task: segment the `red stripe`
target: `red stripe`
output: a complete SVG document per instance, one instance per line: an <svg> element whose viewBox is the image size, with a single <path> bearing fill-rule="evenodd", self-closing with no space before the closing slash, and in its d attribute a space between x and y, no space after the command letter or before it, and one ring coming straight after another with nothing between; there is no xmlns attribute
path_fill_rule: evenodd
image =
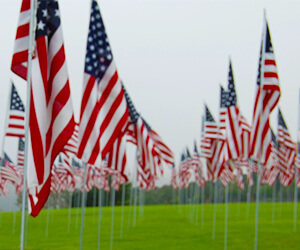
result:
<svg viewBox="0 0 300 250"><path fill-rule="evenodd" d="M91 93L93 89L97 79L93 76L90 76L88 81L86 85L86 87L84 91L81 103L80 120L81 121L83 113L84 113L85 109L89 99L90 99Z"/></svg>
<svg viewBox="0 0 300 250"><path fill-rule="evenodd" d="M26 11L30 9L30 0L23 0L21 7L20 13L21 12L22 12Z"/></svg>
<svg viewBox="0 0 300 250"><path fill-rule="evenodd" d="M272 59L266 59L265 61L265 65L272 65L276 66L276 61Z"/></svg>
<svg viewBox="0 0 300 250"><path fill-rule="evenodd" d="M52 133L53 125L56 119L60 112L68 101L70 97L70 93L69 82L68 79L64 86L61 90L57 95L53 103L53 105L51 117L51 122L48 130L46 134L46 153L47 155L50 148L52 140ZM74 128L73 130L72 128L72 134L73 132Z"/></svg>
<svg viewBox="0 0 300 250"><path fill-rule="evenodd" d="M25 120L25 117L24 116L10 115L9 118L12 119ZM25 116L25 111L24 114Z"/></svg>
<svg viewBox="0 0 300 250"><path fill-rule="evenodd" d="M21 129L25 129L25 126L23 125L9 124L8 127L11 128Z"/></svg>
<svg viewBox="0 0 300 250"><path fill-rule="evenodd" d="M18 52L13 54L12 62L11 66L11 70L16 74L25 80L27 80L27 67L24 66L20 63L27 62L28 56L28 50L23 50L25 51Z"/></svg>
<svg viewBox="0 0 300 250"><path fill-rule="evenodd" d="M32 152L33 156L34 164L36 171L38 183L41 185L43 183L44 179L44 146L42 141L42 137L40 133L39 127L35 110L35 106L32 89L31 91L30 110L30 132L31 136Z"/></svg>
<svg viewBox="0 0 300 250"><path fill-rule="evenodd" d="M29 25L30 27L29 23L25 23L27 24L22 25L17 28L16 39L22 38L28 36L29 36Z"/></svg>
<svg viewBox="0 0 300 250"><path fill-rule="evenodd" d="M264 77L267 78L277 78L278 80L278 74L275 72L264 72Z"/></svg>
<svg viewBox="0 0 300 250"><path fill-rule="evenodd" d="M20 134L14 133L6 133L6 136L11 137L15 137L24 138L25 137L24 133Z"/></svg>
<svg viewBox="0 0 300 250"><path fill-rule="evenodd" d="M50 69L50 73L49 71L50 76L47 85L46 91L46 95L47 105L52 95L53 81L54 79L57 74L65 62L65 57L64 46L62 43L62 45L55 55L52 59ZM67 81L67 85L69 88L69 84ZM46 59L42 59L46 61L47 63ZM68 94L69 96L69 93L65 93ZM47 78L47 75L46 76Z"/></svg>
<svg viewBox="0 0 300 250"><path fill-rule="evenodd" d="M39 63L39 70L41 74L42 79L45 92L46 99L48 105L48 98L49 92L47 92L47 88L48 68L48 51L46 37L44 36L42 36L36 39L36 47L37 55Z"/></svg>

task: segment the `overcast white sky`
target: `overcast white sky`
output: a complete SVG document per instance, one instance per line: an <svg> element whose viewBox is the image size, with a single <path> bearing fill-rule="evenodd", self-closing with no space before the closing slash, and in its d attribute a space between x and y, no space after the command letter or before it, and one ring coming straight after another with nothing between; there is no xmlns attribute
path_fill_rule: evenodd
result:
<svg viewBox="0 0 300 250"><path fill-rule="evenodd" d="M183 147L192 146L194 138L199 141L201 119L204 101L208 104L217 119L219 100L219 84L227 85L228 61L230 55L232 60L238 99L241 111L251 123L258 63L259 47L263 24L263 9L266 8L280 78L282 93L280 104L284 117L295 140L298 115L298 91L300 84L299 58L300 54L300 1L295 1L211 0L98 0L119 72L131 97L138 110L174 151L177 163ZM81 98L85 50L88 29L90 0L60 0L61 19L64 33L66 53L75 113L78 119ZM0 134L3 134L4 125L11 74L10 66L21 0L0 0L0 70L1 74L0 111ZM21 95L25 103L25 84L16 82ZM273 128L277 127L274 113Z"/></svg>

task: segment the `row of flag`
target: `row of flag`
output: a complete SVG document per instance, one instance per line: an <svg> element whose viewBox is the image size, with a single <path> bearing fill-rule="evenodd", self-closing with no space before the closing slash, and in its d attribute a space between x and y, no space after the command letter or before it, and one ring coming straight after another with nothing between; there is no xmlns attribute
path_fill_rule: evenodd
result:
<svg viewBox="0 0 300 250"><path fill-rule="evenodd" d="M253 173L259 173L261 183L273 185L278 177L284 186L290 185L296 176L296 182L298 187L300 187L300 159L297 153L297 148L296 144L292 139L280 109L278 109L278 129L276 137L270 125L269 117L271 113L277 105L280 97L280 90L276 64L270 33L267 21L265 19L263 38L261 44L255 99L253 114L253 121L250 125L243 115L238 105L233 72L231 60L229 63L228 84L227 90L220 86L219 122L214 118L206 104L205 107L201 134L200 149L200 155L198 153L196 142L193 156L191 156L188 150L182 153L181 161L178 170L173 169L172 182L172 187L187 187L191 181L193 173L200 187L203 183L202 179L215 182L219 178L223 185L226 185L236 177L236 183L242 190L244 187L243 174L247 175L248 183L251 187L253 184ZM198 161L201 156L202 161ZM203 174L206 173L206 179Z"/></svg>
<svg viewBox="0 0 300 250"><path fill-rule="evenodd" d="M278 132L276 138L270 126L269 117L280 99L280 90L275 58L268 25L265 21L260 54L258 74L252 124L248 123L238 106L232 64L229 63L228 83L227 90L220 86L220 98L219 121L215 119L205 104L200 144L199 148L195 142L193 155L187 150L182 154L179 166L175 167L173 153L156 132L137 111L124 85L119 76L99 8L96 0L91 0L91 12L85 60L83 90L79 122L75 121L69 83L58 3L56 0L37 0L35 6L30 6L30 0L23 0L19 19L11 68L14 73L26 81L31 75L30 107L25 107L13 83L11 88L10 101L6 124L5 137L15 137L19 139L18 156L13 162L3 150L0 169L0 193L7 194L6 183L10 182L15 185L17 193L22 191L23 175L27 176L26 184L29 203L29 211L32 216L37 216L47 200L50 192L73 191L77 188L83 191L89 191L94 187L108 191L110 188L119 189L121 184L129 180L126 173L127 153L126 149L129 143L136 146L136 177L140 188L149 189L155 188L155 181L164 174L164 167L173 167L171 185L175 188L187 187L192 180L200 186L205 186L206 181L214 182L219 178L225 186L236 177L236 183L240 188L244 188L243 174L247 175L249 186L253 185L252 172L259 172L261 177L260 182L272 185L279 176L282 183L286 186L290 184L299 168L300 161L297 156L296 145L291 138L281 112L278 117ZM35 25L33 29L34 49L29 47L30 33L30 16L36 7ZM27 132L25 123L26 111L29 115L29 126ZM28 60L28 52L33 49L33 57ZM24 168L27 158L27 168L24 174ZM31 62L31 72L27 70ZM26 148L25 138L29 144Z"/></svg>
<svg viewBox="0 0 300 250"><path fill-rule="evenodd" d="M27 82L30 79L30 107L25 107L13 84L5 137L17 137L28 142L22 150L24 166L27 158L26 183L28 196L29 212L32 216L37 216L47 200L50 192L59 192L63 190L73 190L79 183L80 189L87 191L93 187L109 189L108 176L110 175L113 188L117 188L129 178L125 175L126 160L126 150L128 143L134 144L137 150L136 159L138 163L137 176L140 186L147 189L155 187L155 181L163 171L163 166L173 166L174 161L172 152L159 136L136 110L119 76L100 11L96 0L92 0L84 70L84 78L79 123L75 122L66 60L58 0L36 0L33 7L30 0L23 0L20 13L11 67L12 72ZM18 186L22 186L22 177L18 170L25 168L5 158L3 149L0 173L1 192L6 193L5 182L9 181ZM19 181L8 180L4 174L11 164L16 171L12 171ZM29 125L26 131L26 111L29 115ZM30 23L31 12L34 17L32 30ZM35 39L33 48L29 47L31 38ZM33 49L32 58L27 57Z"/></svg>

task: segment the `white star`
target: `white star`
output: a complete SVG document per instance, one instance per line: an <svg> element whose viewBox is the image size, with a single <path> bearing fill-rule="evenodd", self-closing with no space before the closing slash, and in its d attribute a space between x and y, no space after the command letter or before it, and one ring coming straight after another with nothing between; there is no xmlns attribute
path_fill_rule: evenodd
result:
<svg viewBox="0 0 300 250"><path fill-rule="evenodd" d="M60 14L60 13L58 9L56 9L55 12L55 16L58 16L59 18Z"/></svg>
<svg viewBox="0 0 300 250"><path fill-rule="evenodd" d="M89 61L90 63L90 58L88 56L86 59L87 64Z"/></svg>
<svg viewBox="0 0 300 250"><path fill-rule="evenodd" d="M100 63L101 61L102 63L105 61L104 57L101 57L100 59Z"/></svg>
<svg viewBox="0 0 300 250"><path fill-rule="evenodd" d="M47 9L44 9L43 11L42 9L43 17L47 17L48 15Z"/></svg>
<svg viewBox="0 0 300 250"><path fill-rule="evenodd" d="M109 54L107 57L108 60L111 60L112 58L113 57Z"/></svg>
<svg viewBox="0 0 300 250"><path fill-rule="evenodd" d="M92 66L88 66L87 68L89 72L90 71L92 70Z"/></svg>
<svg viewBox="0 0 300 250"><path fill-rule="evenodd" d="M88 41L91 42L93 41L93 38L90 36L89 35Z"/></svg>
<svg viewBox="0 0 300 250"><path fill-rule="evenodd" d="M94 59L96 58L96 54L94 52L92 55L93 60Z"/></svg>
<svg viewBox="0 0 300 250"><path fill-rule="evenodd" d="M105 51L101 48L99 51L100 54L103 54L104 52Z"/></svg>
<svg viewBox="0 0 300 250"><path fill-rule="evenodd" d="M92 50L96 49L95 48L94 45L91 45L90 48Z"/></svg>
<svg viewBox="0 0 300 250"><path fill-rule="evenodd" d="M44 30L45 25L42 21L41 19L38 24L38 29L40 30Z"/></svg>
<svg viewBox="0 0 300 250"><path fill-rule="evenodd" d="M101 71L105 72L103 71L105 71L105 66L101 66Z"/></svg>

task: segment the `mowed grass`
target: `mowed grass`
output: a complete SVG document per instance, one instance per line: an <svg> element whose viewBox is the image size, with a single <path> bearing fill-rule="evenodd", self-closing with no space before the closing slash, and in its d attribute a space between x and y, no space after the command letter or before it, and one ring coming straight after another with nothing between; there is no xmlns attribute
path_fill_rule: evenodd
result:
<svg viewBox="0 0 300 250"><path fill-rule="evenodd" d="M143 214L137 207L136 218L136 226L133 225L134 215L134 208L126 206L124 210L123 237L120 236L122 207L115 207L113 249L224 249L224 232L225 204L217 204L216 227L215 240L212 239L214 204L205 204L204 209L204 215L202 221L202 206L185 205L181 206L175 205L144 206ZM50 210L43 210L38 218L29 218L26 245L26 249L78 249L80 237L80 209L72 208L70 230L68 232L68 209ZM293 203L276 203L274 225L272 221L272 203L260 203L258 249L300 249L300 207L298 203L298 215L297 232L294 232L294 210ZM229 205L228 232L228 249L254 249L255 216L255 203L251 203L248 210L247 203L236 204L236 202ZM17 212L15 228L13 223L14 213L1 213L0 230L0 249L18 249L20 240L20 228L21 214ZM83 249L97 249L98 241L98 208L86 208ZM101 237L101 249L110 249L111 222L111 208L105 206L102 210ZM48 227L48 237L46 233L47 217L49 222ZM198 212L198 223L197 220L197 210Z"/></svg>

